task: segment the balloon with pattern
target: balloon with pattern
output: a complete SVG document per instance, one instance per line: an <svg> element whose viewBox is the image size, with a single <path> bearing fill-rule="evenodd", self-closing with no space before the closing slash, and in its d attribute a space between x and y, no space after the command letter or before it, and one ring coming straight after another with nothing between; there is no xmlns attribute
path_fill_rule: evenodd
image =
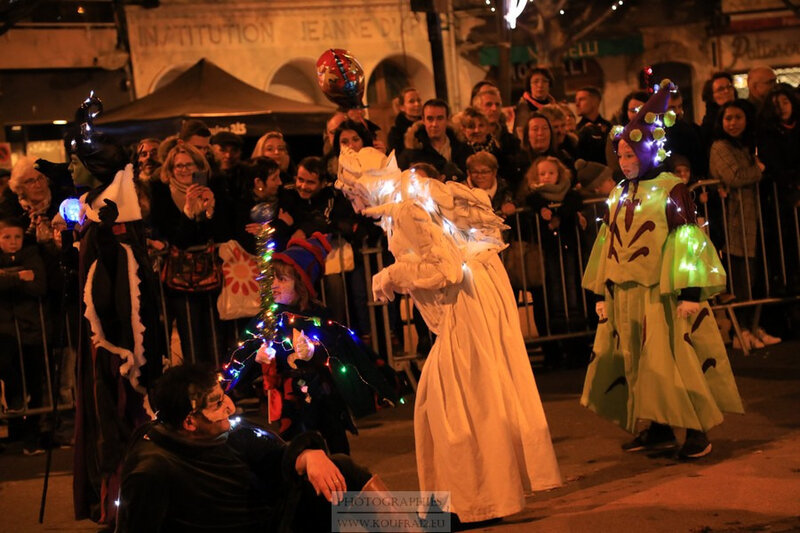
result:
<svg viewBox="0 0 800 533"><path fill-rule="evenodd" d="M317 78L319 86L328 99L339 106L347 109L363 107L362 99L365 88L365 78L363 69L358 61L349 51L342 49L328 49L318 59L316 65Z"/></svg>

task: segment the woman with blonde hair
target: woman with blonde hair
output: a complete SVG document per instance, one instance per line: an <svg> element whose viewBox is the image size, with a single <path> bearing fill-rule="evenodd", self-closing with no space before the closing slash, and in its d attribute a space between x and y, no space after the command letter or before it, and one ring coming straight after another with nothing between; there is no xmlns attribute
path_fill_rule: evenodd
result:
<svg viewBox="0 0 800 533"><path fill-rule="evenodd" d="M284 185L293 183L296 172L296 167L291 160L286 142L282 133L278 131L269 131L259 138L251 155L251 160L260 157L269 157L278 163L281 171L281 180Z"/></svg>
<svg viewBox="0 0 800 533"><path fill-rule="evenodd" d="M214 226L221 222L214 210L218 199L207 184L210 168L207 160L199 150L185 143L178 143L167 155L161 170L161 180L152 184L152 203L151 222L158 237L168 242L170 247L164 278L169 321L176 320L184 360L212 362L215 345L211 320L214 309L209 298L219 287L193 276L190 280L177 278L174 270L170 268L170 262L184 260L190 255L196 258L207 256L207 265L211 266L216 259L214 251L207 252L213 237Z"/></svg>

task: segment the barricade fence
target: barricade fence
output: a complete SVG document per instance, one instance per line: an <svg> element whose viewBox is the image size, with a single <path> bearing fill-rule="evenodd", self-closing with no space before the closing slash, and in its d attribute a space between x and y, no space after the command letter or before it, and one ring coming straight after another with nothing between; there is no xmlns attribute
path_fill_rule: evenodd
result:
<svg viewBox="0 0 800 533"><path fill-rule="evenodd" d="M37 299L37 321L35 335L39 338L33 341L22 333L22 326L18 317L13 316L14 339L4 339L0 364L0 420L9 418L36 415L52 411L54 401L58 410L71 409L74 405L74 370L76 353L74 347L74 320L67 311L57 316L42 300ZM63 338L59 346L54 346L55 338Z"/></svg>
<svg viewBox="0 0 800 533"><path fill-rule="evenodd" d="M742 338L743 331L757 328L762 304L796 302L800 297L800 226L797 206L785 204L786 197L773 182L727 189L717 180L701 180L690 187L696 203L698 222L717 248L728 275L726 292L712 300L712 309L726 314L745 354L749 352ZM519 208L507 221L509 228L504 235L509 247L500 254L517 298L523 334L532 354L541 343L585 338L587 345L596 328L595 298L580 287L585 264L607 209L605 198L584 199L581 214L572 225L555 226L527 208ZM393 302L375 302L372 297L372 276L393 261L383 244L360 243L348 264L341 253L338 272L321 277L320 298L331 310L334 319L352 328L373 351L379 354L396 370L405 371L412 385L416 384L410 365L433 340L407 296L400 296ZM56 397L59 410L72 408L77 322L67 314L48 320L46 306L40 300L41 345L32 350L24 343L17 323L15 347L4 347L7 362L10 349L18 362L11 366L17 376L4 369L5 390L21 390L22 398L4 396L6 403L0 410L0 419L52 411L52 397ZM159 279L158 300L165 355L172 364L200 361L224 363L240 338L248 319L220 320L215 306L218 292L184 295L170 294ZM48 341L49 322L63 320L65 334L57 347ZM30 381L41 378L43 385L42 402L30 402ZM161 272L164 253L153 255L154 271ZM54 361L60 366L60 383L53 383ZM180 319L189 338L180 338L177 325ZM32 365L27 352L43 358ZM209 338L212 347L199 344ZM16 388L8 385L16 378Z"/></svg>

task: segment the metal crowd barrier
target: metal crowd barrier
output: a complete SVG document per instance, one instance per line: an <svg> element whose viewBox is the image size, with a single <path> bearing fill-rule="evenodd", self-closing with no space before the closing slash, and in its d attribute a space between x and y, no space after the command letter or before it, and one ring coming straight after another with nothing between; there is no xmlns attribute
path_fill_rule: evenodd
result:
<svg viewBox="0 0 800 533"><path fill-rule="evenodd" d="M719 296L712 302L712 309L726 313L745 354L750 353L742 339L743 329L735 313L737 309L754 308L753 322L746 329L757 328L761 305L798 302L800 295L786 290L794 280L790 279L792 274L800 276L800 225L797 206L782 206L777 186L771 183L748 186L755 198L756 255L737 266L727 251L732 238L729 229L730 202L737 202L742 248L747 249L748 241L746 228L750 222L745 218L742 194L730 201L731 196L714 194L721 184L716 180L702 180L691 186L702 228L712 236L728 275L727 294ZM588 337L595 332L594 313L580 284L588 255L601 223L605 207L605 198L584 200L583 213L588 222L587 227L561 228L556 238L558 257L548 259L558 266L557 272L548 269L544 250L538 255L544 280L540 287L527 280L525 265L521 263L522 285L515 288L526 342L532 352L540 343ZM383 355L392 368L406 373L413 386L417 385L410 364L418 358L413 329L411 298L403 296L393 303L375 302L372 298L372 276L385 266L385 248L380 245L362 246L353 259L360 262L366 288L366 304L369 316L369 329L367 342L374 351ZM42 338L45 390L42 406L30 406L27 401L24 348L17 325L17 349L20 365L24 404L22 410L0 411L0 419L38 414L52 410L53 386L50 363L53 350L46 337ZM513 216L509 241L524 241L523 227L528 224L529 238L525 241L532 245L542 242L543 230L539 217L526 208L519 208ZM216 293L208 293L209 309L215 361L218 365L225 357L219 350L220 329L224 324L214 314ZM172 332L163 284L159 283L160 313L167 353L171 353ZM341 273L335 275L344 290L344 316L348 327L353 328L349 305L351 297L347 274L342 263ZM59 355L63 359L73 352L72 326L65 314L67 340ZM747 294L734 294L734 278L743 271ZM392 345L392 333L402 327L403 346L400 350ZM574 233L574 255L563 245L566 232ZM73 363L65 362L61 374L67 379L74 374ZM59 397L70 396L70 401L59 402L57 409L68 409L73 406L70 395L63 392ZM190 339L191 352L182 356L195 362L194 339ZM44 310L40 301L39 312L42 331L46 331ZM155 256L154 269L160 273L163 253ZM573 260L578 269L572 275L564 265ZM233 335L238 340L239 330L236 321L230 321ZM185 303L191 332L190 302L187 296ZM326 298L326 276L322 277L323 304ZM553 303L560 305L559 316L553 314ZM577 307L574 296L570 302L570 290L579 296ZM766 199L761 197L765 189L768 193ZM537 299L542 305L534 309ZM536 318L543 327L536 327Z"/></svg>
<svg viewBox="0 0 800 533"><path fill-rule="evenodd" d="M44 303L39 298L38 305L39 326L41 330L41 365L26 365L26 361L30 356L26 353L28 344L24 342L18 319L14 317L15 346L2 346L13 357L17 358L18 368L14 369L18 374L11 372L12 368L4 369L4 382L0 413L0 420L41 414L53 411L52 398L56 398L56 407L59 411L74 408L74 374L75 352L69 314L65 313L63 317L64 323L56 326L65 328L64 346L53 346L48 340ZM42 391L41 404L33 406L29 393L28 380L42 379ZM9 398L9 385L6 381L15 380L21 393L21 398ZM54 354L59 358L58 369L59 383L54 383L51 364ZM32 376L30 370L25 367L42 368L42 375ZM53 386L58 386L58 393L54 395ZM9 358L8 363L14 363ZM22 401L18 406L17 401Z"/></svg>
<svg viewBox="0 0 800 533"><path fill-rule="evenodd" d="M696 197L698 216L702 215L706 222L704 226L709 231L722 232L722 242L715 242L727 271L727 294L717 298L711 308L724 311L731 321L734 332L746 356L750 351L742 337L743 330L735 313L735 309L754 307L752 322L744 329L755 330L759 325L762 305L798 302L800 294L791 294L800 287L791 285L798 281L790 279L790 274L800 275L800 229L797 206L782 206L778 186L773 182L763 182L727 191L719 180L700 180L689 187ZM730 194L736 190L752 192L754 199L756 234L755 253L752 266L748 257L742 263L745 277L746 295L735 294L734 277L741 275L741 269L734 265L733 254L728 252L732 238L729 225ZM741 248L747 251L749 243L746 229L752 221L745 219L743 195L735 194L741 237ZM721 221L710 217L712 195L717 200ZM797 256L787 254L786 247L787 243L794 247ZM769 258L774 243L777 257ZM702 195L710 196L706 202L699 201ZM759 262L762 271L752 272ZM774 214L774 222L764 215ZM792 227L784 228L787 218ZM759 294L754 294L754 286L758 289ZM767 231L774 228L774 234ZM766 191L767 199L762 198Z"/></svg>

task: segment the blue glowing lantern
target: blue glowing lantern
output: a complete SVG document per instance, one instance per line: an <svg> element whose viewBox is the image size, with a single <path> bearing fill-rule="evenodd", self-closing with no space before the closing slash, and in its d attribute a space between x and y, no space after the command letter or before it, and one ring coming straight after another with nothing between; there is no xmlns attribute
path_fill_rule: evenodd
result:
<svg viewBox="0 0 800 533"><path fill-rule="evenodd" d="M77 198L67 198L59 205L59 213L70 228L79 222L81 209L80 200Z"/></svg>

